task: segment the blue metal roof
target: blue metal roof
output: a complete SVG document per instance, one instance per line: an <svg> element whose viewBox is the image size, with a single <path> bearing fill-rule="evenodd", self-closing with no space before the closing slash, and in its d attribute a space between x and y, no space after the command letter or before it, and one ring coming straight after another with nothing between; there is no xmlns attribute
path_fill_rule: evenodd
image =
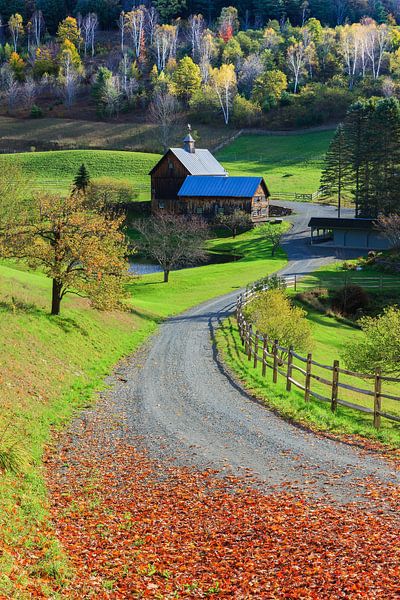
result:
<svg viewBox="0 0 400 600"><path fill-rule="evenodd" d="M181 188L178 193L178 196L185 197L225 197L250 198L254 196L260 184L264 179L261 177L231 177L209 176L187 176Z"/></svg>

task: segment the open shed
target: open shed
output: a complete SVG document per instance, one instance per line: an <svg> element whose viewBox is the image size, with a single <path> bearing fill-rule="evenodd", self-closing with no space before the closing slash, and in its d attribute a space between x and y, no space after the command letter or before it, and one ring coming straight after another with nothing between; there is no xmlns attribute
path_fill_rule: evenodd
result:
<svg viewBox="0 0 400 600"><path fill-rule="evenodd" d="M317 244L324 243L333 247L337 247L368 250L381 250L388 249L390 245L389 241L377 230L375 219L348 218L326 218L314 217L308 222L311 229L311 244Z"/></svg>

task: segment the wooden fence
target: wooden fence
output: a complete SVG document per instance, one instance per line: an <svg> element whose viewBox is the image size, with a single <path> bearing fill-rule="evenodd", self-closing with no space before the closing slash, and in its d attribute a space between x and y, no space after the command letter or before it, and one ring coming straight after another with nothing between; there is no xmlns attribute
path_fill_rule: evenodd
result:
<svg viewBox="0 0 400 600"><path fill-rule="evenodd" d="M350 284L356 284L368 290L376 290L380 291L395 290L400 290L400 276L387 274L373 275L365 275L361 272L353 271L345 271L338 273L333 271L331 276L327 274L321 277L314 275L297 274L284 277L287 287L291 287L296 291L306 291L313 288L325 288L334 290Z"/></svg>
<svg viewBox="0 0 400 600"><path fill-rule="evenodd" d="M311 353L304 357L294 351L293 347L288 348L282 347L277 339L272 339L253 330L252 325L246 322L243 312L243 307L262 290L253 288L240 295L237 300L236 315L240 337L249 361L253 361L253 367L257 368L261 365L262 376L265 377L268 369L272 370L272 382L277 384L279 375L286 380L286 389L289 393L294 385L304 393L304 402L309 402L311 398L330 403L332 412L336 412L338 405L372 415L374 428L381 428L381 417L400 423L400 417L383 410L383 401L388 400L400 403L400 396L384 393L382 387L384 383L400 384L400 378L383 376L380 369L375 369L375 374L364 374L351 371L340 366L339 360L334 360L332 365L322 364L314 360ZM371 406L366 406L346 400L341 397L342 390L371 399ZM354 378L359 381L372 383L371 389L351 385L343 380L343 376ZM285 277L287 287L293 287L296 276ZM327 392L321 393L314 390L315 382ZM297 381L301 376L303 381Z"/></svg>

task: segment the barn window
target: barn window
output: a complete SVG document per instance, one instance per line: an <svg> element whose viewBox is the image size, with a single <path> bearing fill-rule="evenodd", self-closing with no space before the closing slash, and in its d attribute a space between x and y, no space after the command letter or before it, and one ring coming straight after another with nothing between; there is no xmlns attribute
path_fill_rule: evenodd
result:
<svg viewBox="0 0 400 600"><path fill-rule="evenodd" d="M196 211L198 215L199 214L203 214L204 211L203 207L197 207Z"/></svg>
<svg viewBox="0 0 400 600"><path fill-rule="evenodd" d="M266 208L262 208L261 211L261 215L265 216L266 214L267 216L267 210Z"/></svg>
<svg viewBox="0 0 400 600"><path fill-rule="evenodd" d="M165 203L162 201L161 200L158 204L158 208L160 209L164 209L165 207Z"/></svg>
<svg viewBox="0 0 400 600"><path fill-rule="evenodd" d="M174 168L174 164L170 159L168 162L168 168L171 174L173 172Z"/></svg>

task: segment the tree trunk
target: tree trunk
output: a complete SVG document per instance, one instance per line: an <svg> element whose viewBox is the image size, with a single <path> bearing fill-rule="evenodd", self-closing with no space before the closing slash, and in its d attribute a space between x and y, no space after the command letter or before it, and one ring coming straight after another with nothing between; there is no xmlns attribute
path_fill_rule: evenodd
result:
<svg viewBox="0 0 400 600"><path fill-rule="evenodd" d="M62 286L61 282L55 279L53 279L52 292L52 303L51 314L54 315L59 315L60 313Z"/></svg>
<svg viewBox="0 0 400 600"><path fill-rule="evenodd" d="M169 280L169 270L164 270L164 283L167 283Z"/></svg>

